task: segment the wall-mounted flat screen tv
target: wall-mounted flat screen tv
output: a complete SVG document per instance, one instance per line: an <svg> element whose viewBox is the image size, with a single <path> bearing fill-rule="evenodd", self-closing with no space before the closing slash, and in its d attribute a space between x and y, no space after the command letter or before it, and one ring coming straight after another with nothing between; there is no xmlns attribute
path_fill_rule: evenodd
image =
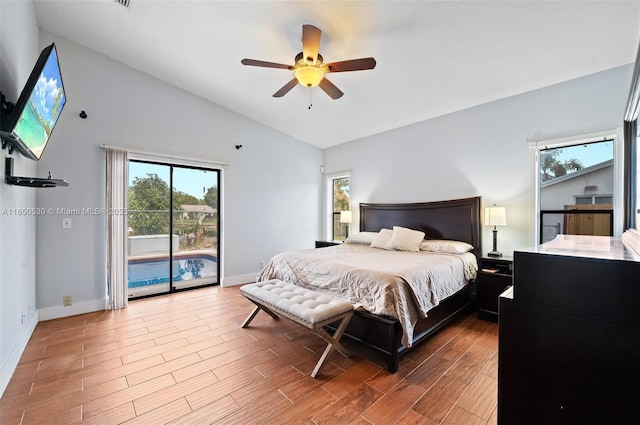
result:
<svg viewBox="0 0 640 425"><path fill-rule="evenodd" d="M7 119L3 121L2 130L11 134L10 141L13 147L30 159L39 160L47 144L66 102L66 97L55 45L54 42L42 51L19 98Z"/></svg>

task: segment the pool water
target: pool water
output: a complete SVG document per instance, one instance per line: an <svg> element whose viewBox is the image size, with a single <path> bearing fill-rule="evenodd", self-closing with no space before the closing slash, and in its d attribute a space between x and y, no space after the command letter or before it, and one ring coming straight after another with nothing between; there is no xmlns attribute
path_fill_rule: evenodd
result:
<svg viewBox="0 0 640 425"><path fill-rule="evenodd" d="M135 260L128 261L128 288L134 288L169 283L169 258ZM215 257L203 255L173 259L173 282L213 277L217 277L217 260Z"/></svg>

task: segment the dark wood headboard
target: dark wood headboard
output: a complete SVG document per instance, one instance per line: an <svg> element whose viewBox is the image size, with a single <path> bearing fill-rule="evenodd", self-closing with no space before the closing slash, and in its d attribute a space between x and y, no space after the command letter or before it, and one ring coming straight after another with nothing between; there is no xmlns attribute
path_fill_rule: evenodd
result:
<svg viewBox="0 0 640 425"><path fill-rule="evenodd" d="M476 256L480 257L482 250L480 211L480 197L474 197L461 199L419 203L404 203L384 204L360 203L360 231L372 231L376 232L383 228L392 229L395 225L425 232L427 239L445 239L463 241L473 245Z"/></svg>

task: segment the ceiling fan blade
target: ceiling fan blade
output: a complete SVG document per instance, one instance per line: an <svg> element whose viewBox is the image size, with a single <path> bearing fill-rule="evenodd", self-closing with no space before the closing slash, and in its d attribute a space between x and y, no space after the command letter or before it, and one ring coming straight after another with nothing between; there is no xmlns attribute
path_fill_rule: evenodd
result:
<svg viewBox="0 0 640 425"><path fill-rule="evenodd" d="M242 59L241 63L244 65L253 66L272 68L289 69L293 69L293 67L289 65L281 64L277 63L258 60L250 59Z"/></svg>
<svg viewBox="0 0 640 425"><path fill-rule="evenodd" d="M303 47L303 58L314 63L318 56L320 46L321 36L321 30L316 27L312 25L303 25L302 43Z"/></svg>
<svg viewBox="0 0 640 425"><path fill-rule="evenodd" d="M373 69L376 65L376 60L372 57L364 58L348 60L337 62L335 62L323 65L323 69L327 69L325 72L342 72L364 70Z"/></svg>
<svg viewBox="0 0 640 425"><path fill-rule="evenodd" d="M343 96L344 93L339 89L325 77L319 84L319 87L333 99L337 99Z"/></svg>
<svg viewBox="0 0 640 425"><path fill-rule="evenodd" d="M280 89L275 93L274 92L273 97L281 97L288 93L290 90L298 84L297 78L293 78Z"/></svg>

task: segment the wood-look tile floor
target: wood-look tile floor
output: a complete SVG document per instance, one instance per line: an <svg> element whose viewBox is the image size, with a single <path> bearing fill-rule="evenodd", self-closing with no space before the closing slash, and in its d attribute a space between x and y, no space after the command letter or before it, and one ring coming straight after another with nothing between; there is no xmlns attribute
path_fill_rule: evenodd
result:
<svg viewBox="0 0 640 425"><path fill-rule="evenodd" d="M261 311L247 330L239 327L253 307L239 292L239 287L224 288L214 287L131 302L126 309L86 314L39 323L0 402L0 421L1 425L36 424L259 424L496 424L498 331L496 324L477 319L474 312L461 317L403 357L399 371L393 375L388 372L380 355L349 339L343 340L354 356L348 359L334 351L315 380L310 374L325 346L324 342L305 328L285 319L275 321Z"/></svg>

